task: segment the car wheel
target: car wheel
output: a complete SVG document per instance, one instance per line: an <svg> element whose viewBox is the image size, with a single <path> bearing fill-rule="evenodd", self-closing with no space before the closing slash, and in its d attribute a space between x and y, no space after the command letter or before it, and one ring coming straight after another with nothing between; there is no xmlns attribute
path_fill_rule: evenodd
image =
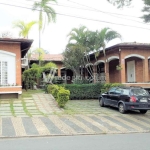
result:
<svg viewBox="0 0 150 150"><path fill-rule="evenodd" d="M124 105L122 104L124 103L120 103L119 106L119 112L123 114L126 112L125 109Z"/></svg>
<svg viewBox="0 0 150 150"><path fill-rule="evenodd" d="M102 107L106 106L104 105L104 101L103 98L100 98L99 101L99 105Z"/></svg>
<svg viewBox="0 0 150 150"><path fill-rule="evenodd" d="M140 110L141 115L142 114L144 114L148 111L146 110Z"/></svg>

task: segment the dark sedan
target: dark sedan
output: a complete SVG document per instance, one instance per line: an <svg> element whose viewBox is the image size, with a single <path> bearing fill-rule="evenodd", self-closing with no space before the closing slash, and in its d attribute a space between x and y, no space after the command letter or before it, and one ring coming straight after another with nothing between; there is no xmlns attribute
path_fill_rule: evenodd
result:
<svg viewBox="0 0 150 150"><path fill-rule="evenodd" d="M99 103L101 107L104 107L105 105L114 107L118 108L120 113L124 113L129 110L139 110L140 112L140 113L144 114L148 111L146 110L150 110L150 96L148 92L144 89L141 87L112 87L109 91L104 93L100 95L99 99Z"/></svg>

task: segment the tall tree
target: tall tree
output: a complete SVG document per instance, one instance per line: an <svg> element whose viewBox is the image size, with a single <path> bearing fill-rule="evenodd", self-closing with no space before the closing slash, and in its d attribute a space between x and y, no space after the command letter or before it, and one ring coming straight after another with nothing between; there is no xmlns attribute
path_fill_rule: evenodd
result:
<svg viewBox="0 0 150 150"><path fill-rule="evenodd" d="M69 34L68 33L69 40L69 44L74 45L78 44L83 46L86 47L87 45L88 40L87 42L87 40L88 30L86 26L81 26L78 28L73 28Z"/></svg>
<svg viewBox="0 0 150 150"><path fill-rule="evenodd" d="M16 21L18 22L14 22L13 25L14 28L19 28L20 29L19 36L23 36L23 38L28 38L29 33L33 25L34 25L38 22L35 21L32 21L28 23L26 23L23 21Z"/></svg>
<svg viewBox="0 0 150 150"><path fill-rule="evenodd" d="M56 0L42 0L39 2L35 2L33 6L33 10L39 10L39 48L41 48L41 31L43 28L43 32L46 24L47 22L48 24L52 21L55 22L56 17L56 13L54 9L53 8L49 6L49 2L55 2L56 4Z"/></svg>
<svg viewBox="0 0 150 150"><path fill-rule="evenodd" d="M85 47L81 47L83 46L77 44L76 46L72 46L66 47L66 49L63 53L64 58L63 63L64 64L66 68L70 69L74 72L77 77L81 76L80 75L80 66L84 64L84 56L85 56L83 52L83 49L81 49Z"/></svg>
<svg viewBox="0 0 150 150"><path fill-rule="evenodd" d="M121 40L121 35L117 32L109 28L104 28L99 31L96 31L96 38L95 47L99 49L96 49L94 50L98 51L102 48L104 55L105 56L106 55L105 50L105 49L107 45L107 43L108 43L112 40L117 39L115 38L120 38Z"/></svg>
<svg viewBox="0 0 150 150"><path fill-rule="evenodd" d="M108 69L106 63L106 54L105 49L107 45L107 43L111 41L112 40L117 39L115 38L120 38L121 40L121 35L117 32L109 28L104 28L99 31L96 31L97 39L95 44L97 48L98 47L100 48L96 50L99 54L101 48L103 50L105 65L106 65L105 67L105 71L106 75L108 73L107 70Z"/></svg>
<svg viewBox="0 0 150 150"><path fill-rule="evenodd" d="M84 60L81 66L81 71L82 69L82 67L86 65L85 64L89 63L90 60L89 59L88 54L90 50L89 43L89 34L90 36L89 32L90 33L86 26L81 25L79 28L73 28L69 34L68 33L69 38L69 42L67 46L69 49L71 45L71 49L77 50L78 49L79 51L79 48L81 53L82 51L83 60ZM92 71L90 67L88 70L89 74L91 74L92 77ZM81 72L82 74L82 71Z"/></svg>
<svg viewBox="0 0 150 150"><path fill-rule="evenodd" d="M150 0L143 0L145 5L142 11L148 13L146 14L145 14L141 17L145 20L143 21L147 23L150 22Z"/></svg>
<svg viewBox="0 0 150 150"><path fill-rule="evenodd" d="M37 55L37 58L39 62L39 66L41 66L41 63L45 54L45 51L41 48L37 48L31 53Z"/></svg>
<svg viewBox="0 0 150 150"><path fill-rule="evenodd" d="M111 4L118 6L116 7L121 8L125 6L129 6L130 5L132 0L106 0L111 3L113 3Z"/></svg>

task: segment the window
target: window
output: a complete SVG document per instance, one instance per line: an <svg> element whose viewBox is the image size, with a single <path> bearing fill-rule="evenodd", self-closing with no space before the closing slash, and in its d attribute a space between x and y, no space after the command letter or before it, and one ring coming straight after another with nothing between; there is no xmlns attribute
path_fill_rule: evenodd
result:
<svg viewBox="0 0 150 150"><path fill-rule="evenodd" d="M4 85L4 86L8 85L13 86L11 85L16 85L16 66L17 68L16 63L16 54L1 50L0 51L0 85ZM19 65L18 66L19 68Z"/></svg>
<svg viewBox="0 0 150 150"><path fill-rule="evenodd" d="M123 95L129 95L129 89L123 89Z"/></svg>
<svg viewBox="0 0 150 150"><path fill-rule="evenodd" d="M115 94L116 87L114 87L109 90L109 94Z"/></svg>
<svg viewBox="0 0 150 150"><path fill-rule="evenodd" d="M132 89L131 91L133 95L138 96L149 96L149 93L144 89Z"/></svg>
<svg viewBox="0 0 150 150"><path fill-rule="evenodd" d="M7 85L8 83L8 73L7 68L8 70L8 65L6 61L0 61L0 85Z"/></svg>
<svg viewBox="0 0 150 150"><path fill-rule="evenodd" d="M115 94L120 94L124 91L120 88L117 88L115 92Z"/></svg>

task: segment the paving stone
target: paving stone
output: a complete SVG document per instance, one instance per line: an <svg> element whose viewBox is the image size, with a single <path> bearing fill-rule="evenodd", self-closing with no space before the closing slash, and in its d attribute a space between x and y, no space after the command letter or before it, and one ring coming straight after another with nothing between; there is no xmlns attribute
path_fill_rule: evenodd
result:
<svg viewBox="0 0 150 150"><path fill-rule="evenodd" d="M13 104L14 108L15 106L18 107L22 107L22 104Z"/></svg>
<svg viewBox="0 0 150 150"><path fill-rule="evenodd" d="M10 107L0 107L0 111L10 110Z"/></svg>
<svg viewBox="0 0 150 150"><path fill-rule="evenodd" d="M36 128L33 123L31 118L28 118L22 117L22 121L26 132L28 136L29 135L39 135L39 134Z"/></svg>
<svg viewBox="0 0 150 150"><path fill-rule="evenodd" d="M32 100L25 100L26 103L34 103L34 101Z"/></svg>
<svg viewBox="0 0 150 150"><path fill-rule="evenodd" d="M125 128L130 131L135 131L135 129L129 126L128 125L121 122L115 119L115 117L105 116L105 118L120 125L124 128Z"/></svg>
<svg viewBox="0 0 150 150"><path fill-rule="evenodd" d="M0 116L12 116L12 113L3 113L5 114L0 113Z"/></svg>
<svg viewBox="0 0 150 150"><path fill-rule="evenodd" d="M22 98L25 100L33 100L33 98Z"/></svg>
<svg viewBox="0 0 150 150"><path fill-rule="evenodd" d="M12 118L2 118L2 135L6 137L12 137L16 135L15 132L11 119Z"/></svg>
<svg viewBox="0 0 150 150"><path fill-rule="evenodd" d="M76 124L67 118L64 117L60 119L68 125L72 127L73 129L79 133L86 133L86 131L82 128L80 127Z"/></svg>
<svg viewBox="0 0 150 150"><path fill-rule="evenodd" d="M10 107L10 104L1 104L0 107Z"/></svg>
<svg viewBox="0 0 150 150"><path fill-rule="evenodd" d="M25 111L23 110L15 110L15 113L25 113Z"/></svg>
<svg viewBox="0 0 150 150"><path fill-rule="evenodd" d="M32 106L34 107L37 106L33 103L27 103L24 105L28 106Z"/></svg>
<svg viewBox="0 0 150 150"><path fill-rule="evenodd" d="M38 111L30 111L30 110L27 112L32 113L41 113Z"/></svg>
<svg viewBox="0 0 150 150"><path fill-rule="evenodd" d="M48 118L42 117L40 117L40 118L50 132L52 134L57 134L62 135L63 134L61 130Z"/></svg>
<svg viewBox="0 0 150 150"><path fill-rule="evenodd" d="M94 131L99 133L102 132L104 131L91 123L93 122L89 122L85 119L83 118L85 117L78 116L75 118L82 122L87 126Z"/></svg>
<svg viewBox="0 0 150 150"><path fill-rule="evenodd" d="M23 110L23 107L14 107L15 112L16 111L21 110Z"/></svg>

